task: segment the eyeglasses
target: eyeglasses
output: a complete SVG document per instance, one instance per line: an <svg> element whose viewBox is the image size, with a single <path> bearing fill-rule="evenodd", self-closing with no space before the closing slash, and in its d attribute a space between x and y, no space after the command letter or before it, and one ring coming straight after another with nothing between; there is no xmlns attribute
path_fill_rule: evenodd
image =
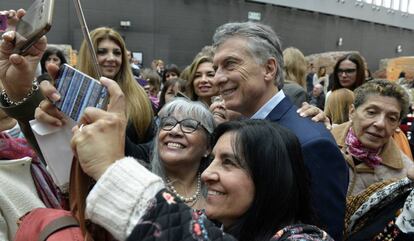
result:
<svg viewBox="0 0 414 241"><path fill-rule="evenodd" d="M188 133L186 134L192 133L197 130L200 125L203 129L207 129L198 121L190 118L179 121L173 117L172 116L162 117L160 124L161 129L166 131L170 131L171 130L178 124L180 124L180 128L183 133Z"/></svg>
<svg viewBox="0 0 414 241"><path fill-rule="evenodd" d="M351 74L357 71L355 70L357 69L338 69L338 74L341 75L344 73L349 75L350 74Z"/></svg>

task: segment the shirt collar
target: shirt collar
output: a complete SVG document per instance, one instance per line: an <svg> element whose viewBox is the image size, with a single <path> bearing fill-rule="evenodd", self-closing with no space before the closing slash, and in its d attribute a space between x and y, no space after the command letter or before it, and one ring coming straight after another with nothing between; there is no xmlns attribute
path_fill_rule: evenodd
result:
<svg viewBox="0 0 414 241"><path fill-rule="evenodd" d="M264 105L249 119L265 119L270 113L285 97L283 90L280 90Z"/></svg>

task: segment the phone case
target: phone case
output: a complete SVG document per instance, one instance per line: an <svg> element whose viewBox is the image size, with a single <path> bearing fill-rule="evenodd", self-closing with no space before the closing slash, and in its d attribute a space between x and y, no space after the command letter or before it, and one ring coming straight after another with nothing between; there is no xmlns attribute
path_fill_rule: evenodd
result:
<svg viewBox="0 0 414 241"><path fill-rule="evenodd" d="M52 21L54 6L54 0L35 0L26 12L26 15L17 23L16 28L16 40L15 44L14 53L20 54L24 54L33 44L50 30L52 25Z"/></svg>
<svg viewBox="0 0 414 241"><path fill-rule="evenodd" d="M105 108L108 94L106 87L102 86L98 81L66 64L64 64L61 68L57 79L55 85L61 96L60 100L54 103L57 107L69 117L78 122L86 107L90 107Z"/></svg>

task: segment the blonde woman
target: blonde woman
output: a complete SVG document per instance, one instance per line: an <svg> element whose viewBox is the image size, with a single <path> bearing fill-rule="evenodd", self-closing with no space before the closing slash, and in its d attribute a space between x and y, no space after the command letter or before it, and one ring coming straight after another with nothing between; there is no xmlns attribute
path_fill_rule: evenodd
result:
<svg viewBox="0 0 414 241"><path fill-rule="evenodd" d="M196 101L200 101L209 106L212 104L211 97L218 95L218 88L213 83L215 72L213 65L213 61L212 56L208 55L197 55L193 61L189 68L189 74L187 82L186 90L188 95L192 100Z"/></svg>
<svg viewBox="0 0 414 241"><path fill-rule="evenodd" d="M305 102L307 98L306 91L306 61L304 56L300 50L294 47L290 47L283 50L284 68L284 76L285 78L283 90L284 92L297 107L301 107L303 102Z"/></svg>
<svg viewBox="0 0 414 241"><path fill-rule="evenodd" d="M292 47L288 47L283 51L285 80L289 80L290 81L295 82L301 86L306 90L306 62L305 58L303 54L299 49Z"/></svg>
<svg viewBox="0 0 414 241"><path fill-rule="evenodd" d="M344 88L333 91L331 94L325 105L325 109L324 111L326 115L331 121L332 125L338 125L343 123L349 121L349 112L350 108L354 101L355 97L353 91Z"/></svg>
<svg viewBox="0 0 414 241"><path fill-rule="evenodd" d="M127 106L127 115L130 123L127 130L127 135L132 142L137 143L149 140L152 136L148 136L148 129L151 127L153 115L151 104L144 89L137 84L134 78L128 61L127 52L124 41L119 33L112 29L107 27L101 27L91 31L91 37L97 56L102 76L115 80L120 86L125 95ZM78 63L78 69L83 72L95 78L98 77L93 68L92 59L86 45L86 41L83 41L79 52Z"/></svg>

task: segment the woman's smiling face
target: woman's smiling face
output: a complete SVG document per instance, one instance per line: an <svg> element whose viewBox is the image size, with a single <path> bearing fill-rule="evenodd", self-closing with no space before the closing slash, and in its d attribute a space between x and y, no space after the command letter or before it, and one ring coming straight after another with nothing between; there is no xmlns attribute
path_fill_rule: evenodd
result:
<svg viewBox="0 0 414 241"><path fill-rule="evenodd" d="M109 39L104 39L99 42L97 50L97 57L100 68L103 76L112 79L116 78L115 77L119 72L121 68L122 62L122 51L120 47L113 41Z"/></svg>
<svg viewBox="0 0 414 241"><path fill-rule="evenodd" d="M206 184L208 188L208 195L206 199L206 214L209 218L221 222L225 227L229 227L249 209L254 199L255 189L253 181L250 175L240 162L241 160L234 151L233 146L236 134L233 132L229 132L222 135L218 140L211 154L214 159L207 169L202 174L202 179Z"/></svg>

